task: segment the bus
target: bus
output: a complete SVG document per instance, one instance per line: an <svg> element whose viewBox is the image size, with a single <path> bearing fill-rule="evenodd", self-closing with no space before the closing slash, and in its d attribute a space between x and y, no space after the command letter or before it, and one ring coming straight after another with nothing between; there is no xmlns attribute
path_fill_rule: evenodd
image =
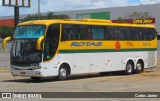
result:
<svg viewBox="0 0 160 101"><path fill-rule="evenodd" d="M86 73L101 73L117 71L124 71L124 73L130 75L134 73L141 73L144 69L149 68L154 68L157 64L157 34L156 29L154 25L150 25L144 24L140 25L136 24L114 23L110 20L90 19L84 18L80 20L67 19L49 20L39 20L24 22L19 24L16 29L15 33L13 37L8 37L3 40L3 48L5 48L7 40L12 40L11 57L10 56L11 66L11 74L14 76L21 76L30 77L34 80L40 80L44 77L56 77L60 80L66 80L70 74L71 75Z"/></svg>

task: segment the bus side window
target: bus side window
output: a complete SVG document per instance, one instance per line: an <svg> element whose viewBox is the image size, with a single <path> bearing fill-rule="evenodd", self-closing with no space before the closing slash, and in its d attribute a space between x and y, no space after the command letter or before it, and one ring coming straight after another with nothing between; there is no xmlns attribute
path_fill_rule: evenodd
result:
<svg viewBox="0 0 160 101"><path fill-rule="evenodd" d="M155 39L156 35L156 30L152 28L148 28L147 31L147 40L151 40Z"/></svg>
<svg viewBox="0 0 160 101"><path fill-rule="evenodd" d="M108 26L109 27L106 27L107 32L106 30L107 33L106 34L106 39L111 40L117 40L118 38L118 32L117 27L112 27Z"/></svg>
<svg viewBox="0 0 160 101"><path fill-rule="evenodd" d="M119 31L119 40L129 40L130 38L130 31L128 27L118 27Z"/></svg>
<svg viewBox="0 0 160 101"><path fill-rule="evenodd" d="M104 28L103 26L92 26L92 40L104 40L104 31L105 33Z"/></svg>
<svg viewBox="0 0 160 101"><path fill-rule="evenodd" d="M108 29L109 28L105 27L105 39L108 40L109 40L109 34Z"/></svg>
<svg viewBox="0 0 160 101"><path fill-rule="evenodd" d="M88 34L88 39L91 40L92 34L91 26L88 26L87 32Z"/></svg>
<svg viewBox="0 0 160 101"><path fill-rule="evenodd" d="M130 40L142 40L142 30L139 28L131 28L131 34L132 38L131 36L132 39Z"/></svg>
<svg viewBox="0 0 160 101"><path fill-rule="evenodd" d="M75 38L76 40L80 40L80 27L81 26L77 25L75 27Z"/></svg>
<svg viewBox="0 0 160 101"><path fill-rule="evenodd" d="M76 36L76 40L88 40L89 39L88 32L88 27L85 25L78 25L80 26L76 26L76 32L75 30Z"/></svg>
<svg viewBox="0 0 160 101"><path fill-rule="evenodd" d="M144 28L142 30L142 40L147 40L147 30L148 29Z"/></svg>
<svg viewBox="0 0 160 101"><path fill-rule="evenodd" d="M67 34L66 33L66 29L63 29L62 40L63 41L67 41L69 39Z"/></svg>
<svg viewBox="0 0 160 101"><path fill-rule="evenodd" d="M75 38L75 33L74 28L69 28L66 34L68 36L68 40L74 40Z"/></svg>
<svg viewBox="0 0 160 101"><path fill-rule="evenodd" d="M74 25L72 25L64 24L62 27L62 36L61 41L63 41L74 40L75 38L75 29Z"/></svg>

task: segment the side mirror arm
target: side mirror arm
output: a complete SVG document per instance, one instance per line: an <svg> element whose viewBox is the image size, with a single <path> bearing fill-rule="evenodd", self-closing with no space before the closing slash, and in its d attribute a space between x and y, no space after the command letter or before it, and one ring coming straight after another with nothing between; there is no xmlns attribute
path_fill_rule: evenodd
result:
<svg viewBox="0 0 160 101"><path fill-rule="evenodd" d="M7 41L11 40L13 38L9 37L7 37L3 40L2 44L2 48L5 49L6 49L6 45Z"/></svg>
<svg viewBox="0 0 160 101"><path fill-rule="evenodd" d="M41 44L44 39L44 36L42 36L38 38L36 48L37 50L41 50L42 49L42 45Z"/></svg>

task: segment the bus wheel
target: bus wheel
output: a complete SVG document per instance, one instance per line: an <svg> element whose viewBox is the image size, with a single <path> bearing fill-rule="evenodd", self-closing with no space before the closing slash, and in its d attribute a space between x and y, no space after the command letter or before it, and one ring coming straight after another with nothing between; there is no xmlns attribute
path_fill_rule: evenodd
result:
<svg viewBox="0 0 160 101"><path fill-rule="evenodd" d="M43 78L39 77L31 77L32 80L37 81L39 81Z"/></svg>
<svg viewBox="0 0 160 101"><path fill-rule="evenodd" d="M67 68L66 65L62 65L59 70L58 80L66 80L68 76L69 73Z"/></svg>
<svg viewBox="0 0 160 101"><path fill-rule="evenodd" d="M132 62L130 61L128 61L126 65L126 71L125 71L127 75L129 75L133 74L134 66Z"/></svg>
<svg viewBox="0 0 160 101"><path fill-rule="evenodd" d="M143 70L143 65L142 61L138 61L136 65L136 72L137 74L142 72Z"/></svg>

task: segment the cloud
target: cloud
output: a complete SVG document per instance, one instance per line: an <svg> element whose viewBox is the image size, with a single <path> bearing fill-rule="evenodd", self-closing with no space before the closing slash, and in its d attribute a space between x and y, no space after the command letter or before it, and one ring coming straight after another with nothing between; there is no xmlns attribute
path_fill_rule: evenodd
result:
<svg viewBox="0 0 160 101"><path fill-rule="evenodd" d="M124 6L133 4L134 3L129 3L128 0L41 0L41 12L46 12L51 11L55 12L59 11L63 11L76 10L91 9L102 8L111 7ZM36 13L38 12L37 1L38 0L31 0L31 8L20 8L20 14L27 14ZM4 9L0 15L1 17L1 14L6 15L14 14L12 13L5 12ZM9 8L6 7L4 8L8 11ZM12 12L13 11L12 8L10 8ZM2 8L1 6L0 9Z"/></svg>
<svg viewBox="0 0 160 101"><path fill-rule="evenodd" d="M160 3L160 0L140 0L140 3L143 4L155 4Z"/></svg>
<svg viewBox="0 0 160 101"><path fill-rule="evenodd" d="M41 0L41 12L46 12L50 11L54 12L63 11L78 10L89 9L104 8L115 7L130 6L132 5L149 4L153 4L160 3L160 0ZM28 14L37 13L38 11L38 0L31 0L31 8L20 8L20 14ZM12 7L4 7L0 6L0 18L1 16L12 15L13 17L14 12ZM0 5L2 4L2 0L0 0Z"/></svg>
<svg viewBox="0 0 160 101"><path fill-rule="evenodd" d="M42 10L45 11L43 10L54 11L60 11L73 10L88 9L100 8L109 7L124 6L128 5L129 1L128 3L128 0L84 0L86 1L82 0L53 0L55 1L51 0L48 0L48 2L46 4L42 5Z"/></svg>
<svg viewBox="0 0 160 101"><path fill-rule="evenodd" d="M13 9L14 8L2 6L2 0L0 0L0 17L5 16L13 15L14 14ZM7 0L6 4L8 2Z"/></svg>

